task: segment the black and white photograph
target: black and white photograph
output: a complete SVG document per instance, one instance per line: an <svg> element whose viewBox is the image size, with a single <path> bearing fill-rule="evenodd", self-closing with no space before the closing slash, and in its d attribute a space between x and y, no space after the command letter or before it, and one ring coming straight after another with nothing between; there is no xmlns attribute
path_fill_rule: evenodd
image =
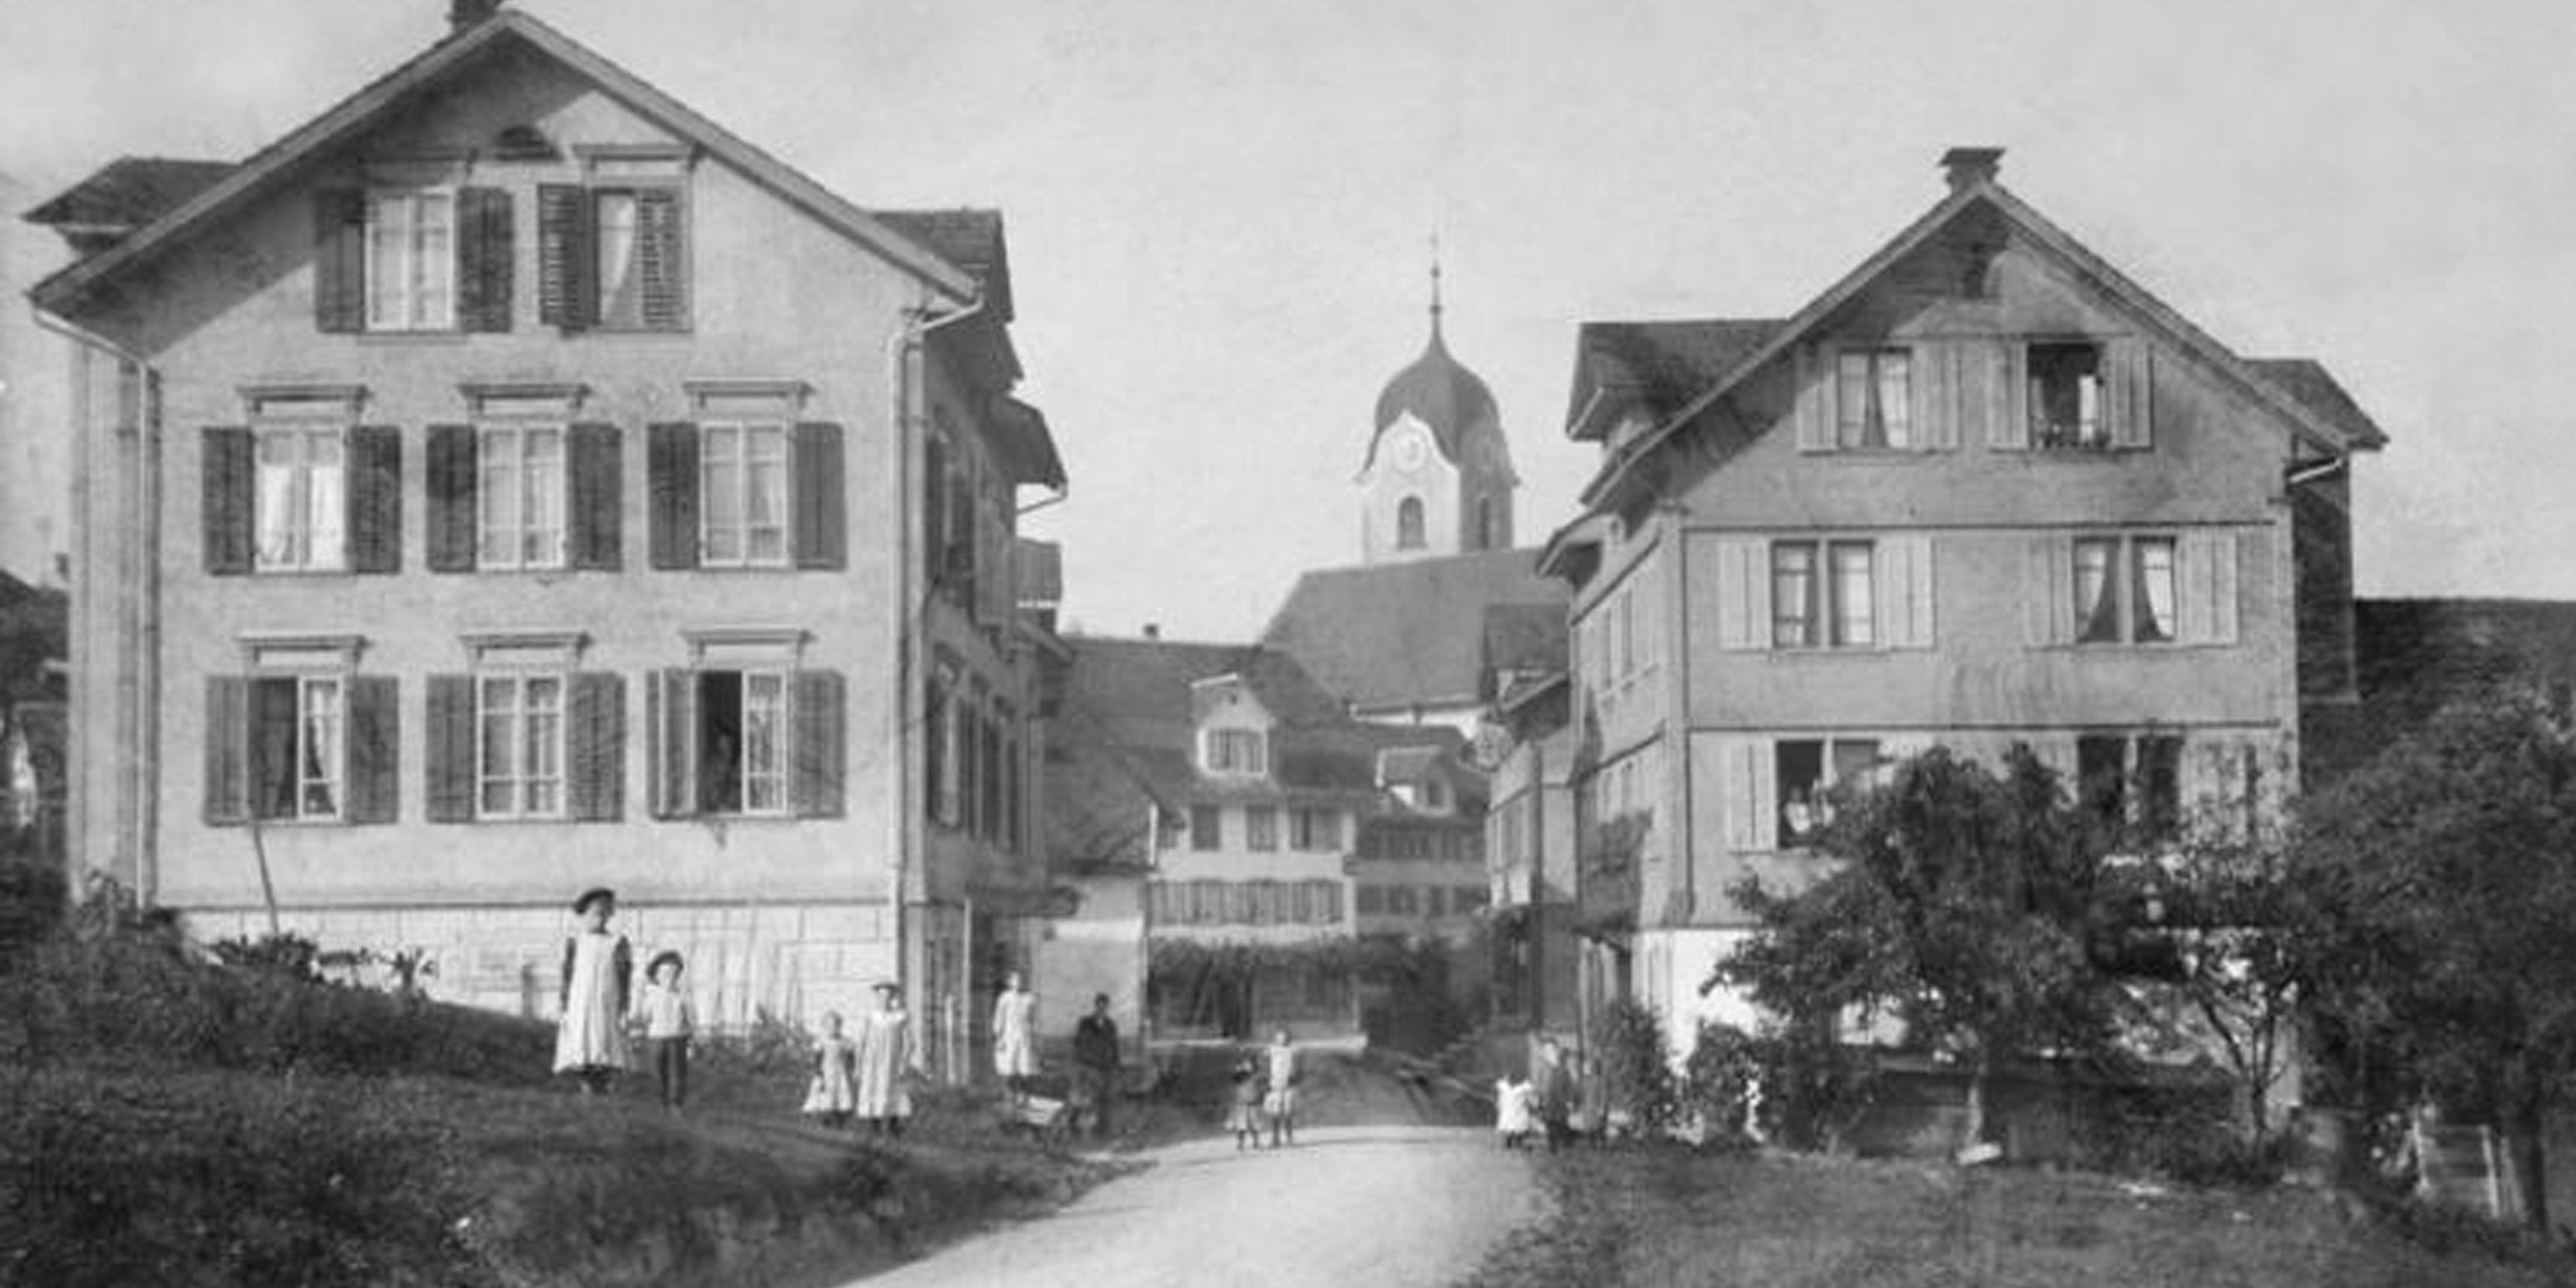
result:
<svg viewBox="0 0 2576 1288"><path fill-rule="evenodd" d="M223 0L0 1L0 1284L45 1288L2292 1288L2539 1288L2576 1282L2576 396L2576 8L2557 0L1621 0Z"/></svg>

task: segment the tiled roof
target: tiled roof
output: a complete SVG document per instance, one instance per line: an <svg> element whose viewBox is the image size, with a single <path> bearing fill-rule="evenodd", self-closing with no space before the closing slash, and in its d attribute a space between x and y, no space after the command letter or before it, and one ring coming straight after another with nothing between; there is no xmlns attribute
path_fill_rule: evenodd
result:
<svg viewBox="0 0 2576 1288"><path fill-rule="evenodd" d="M235 163L127 156L112 162L24 215L26 222L54 226L131 230L171 211L214 184L233 169Z"/></svg>
<svg viewBox="0 0 2576 1288"><path fill-rule="evenodd" d="M955 208L934 210L876 210L869 212L880 222L933 251L977 280L988 291L988 306L1005 323L1013 319L1013 309L1001 212L989 209Z"/></svg>
<svg viewBox="0 0 2576 1288"><path fill-rule="evenodd" d="M1783 319L1706 319L1662 321L1604 321L1583 323L1578 334L1578 371L1567 416L1569 425L1577 421L1595 390L1633 395L1668 413L1707 389L1774 336L1785 323Z"/></svg>
<svg viewBox="0 0 2576 1288"><path fill-rule="evenodd" d="M2387 437L2321 362L2306 358L2248 359L2246 363L2265 379L2284 390L2313 415L2349 435L2356 443L2372 446L2384 445Z"/></svg>
<svg viewBox="0 0 2576 1288"><path fill-rule="evenodd" d="M1565 670L1569 659L1569 631L1566 606L1562 602L1539 604L1498 604L1487 607L1484 614L1484 664L1488 669L1516 672L1544 672Z"/></svg>
<svg viewBox="0 0 2576 1288"><path fill-rule="evenodd" d="M1294 656L1325 690L1367 711L1481 701L1488 668L1486 614L1495 605L1552 606L1561 618L1569 591L1562 583L1538 575L1534 549L1512 549L1440 558L1312 571L1302 575L1263 633L1263 641Z"/></svg>
<svg viewBox="0 0 2576 1288"><path fill-rule="evenodd" d="M1060 490L1066 482L1064 470L1047 421L1036 407L1004 394L991 399L989 422L993 430L993 440L1004 466L1014 482L1039 484Z"/></svg>
<svg viewBox="0 0 2576 1288"><path fill-rule="evenodd" d="M1066 641L1072 656L1065 692L1065 709L1078 714L1083 728L1115 749L1164 802L1219 797L1274 798L1296 794L1374 792L1374 744L1367 729L1353 720L1285 653L1261 646L1075 636ZM1195 761L1196 723L1192 715L1192 683L1224 675L1237 675L1275 720L1271 779L1250 782L1201 778Z"/></svg>

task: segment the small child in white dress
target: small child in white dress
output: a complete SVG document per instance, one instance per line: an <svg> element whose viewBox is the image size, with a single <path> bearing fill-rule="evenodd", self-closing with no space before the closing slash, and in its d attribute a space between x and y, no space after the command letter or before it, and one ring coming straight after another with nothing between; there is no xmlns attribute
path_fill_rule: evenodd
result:
<svg viewBox="0 0 2576 1288"><path fill-rule="evenodd" d="M1535 1101L1534 1090L1529 1083L1504 1076L1495 1083L1496 1128L1502 1144L1507 1149L1522 1148L1529 1133L1533 1130Z"/></svg>
<svg viewBox="0 0 2576 1288"><path fill-rule="evenodd" d="M836 1011L826 1011L822 1018L822 1032L816 1043L816 1065L802 1109L804 1113L817 1117L823 1125L836 1128L848 1125L856 1108L855 1069L858 1045L843 1033L843 1017Z"/></svg>

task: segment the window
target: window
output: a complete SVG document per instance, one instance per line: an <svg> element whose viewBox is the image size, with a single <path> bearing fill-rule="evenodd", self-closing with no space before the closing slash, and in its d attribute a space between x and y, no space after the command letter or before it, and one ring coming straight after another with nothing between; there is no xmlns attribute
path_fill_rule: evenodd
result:
<svg viewBox="0 0 2576 1288"><path fill-rule="evenodd" d="M698 755L699 810L708 814L778 815L787 811L786 778L787 674L768 670L709 670L698 675L699 744Z"/></svg>
<svg viewBox="0 0 2576 1288"><path fill-rule="evenodd" d="M259 429L256 434L255 549L256 567L262 571L336 571L346 567L347 468L343 428L276 427Z"/></svg>
<svg viewBox="0 0 2576 1288"><path fill-rule="evenodd" d="M2157 842L2178 834L2182 818L2182 739L2168 735L2088 735L2077 738L2075 797L2079 806L2111 828L2134 827L2139 838Z"/></svg>
<svg viewBox="0 0 2576 1288"><path fill-rule="evenodd" d="M2177 539L2153 536L2123 537L2108 536L2075 538L2072 557L2075 643L2168 642L2177 639Z"/></svg>
<svg viewBox="0 0 2576 1288"><path fill-rule="evenodd" d="M2040 343L2029 346L2027 354L2029 416L2032 441L2041 448L2098 449L2111 445L2104 414L2101 349L2092 343Z"/></svg>
<svg viewBox="0 0 2576 1288"><path fill-rule="evenodd" d="M1771 577L1774 648L1865 648L1877 645L1874 545L1865 541L1779 542L1772 545Z"/></svg>
<svg viewBox="0 0 2576 1288"><path fill-rule="evenodd" d="M1776 788L1777 844L1782 847L1808 846L1832 819L1831 793L1838 785L1869 783L1879 766L1881 750L1877 740L1839 739L1831 740L1781 740L1774 748L1774 781Z"/></svg>
<svg viewBox="0 0 2576 1288"><path fill-rule="evenodd" d="M1426 546L1424 508L1422 500L1415 496L1406 496L1399 503L1397 510L1397 529L1396 548L1400 550L1422 549Z"/></svg>
<svg viewBox="0 0 2576 1288"><path fill-rule="evenodd" d="M344 763L343 685L337 676L263 677L250 684L251 806L256 818L327 820L341 816Z"/></svg>
<svg viewBox="0 0 2576 1288"><path fill-rule="evenodd" d="M1291 812L1291 848L1300 851L1331 851L1341 847L1341 819L1338 812L1330 809L1296 809Z"/></svg>
<svg viewBox="0 0 2576 1288"><path fill-rule="evenodd" d="M612 330L677 331L689 326L684 204L678 184L591 187L549 184L539 187L539 269L542 322L569 330L596 327Z"/></svg>
<svg viewBox="0 0 2576 1288"><path fill-rule="evenodd" d="M1213 805L1195 805L1190 808L1188 830L1191 848L1195 851L1213 851L1222 847L1221 810Z"/></svg>
<svg viewBox="0 0 2576 1288"><path fill-rule="evenodd" d="M567 498L566 433L561 425L489 426L480 430L476 443L478 516L477 567L502 569L548 569L565 567Z"/></svg>
<svg viewBox="0 0 2576 1288"><path fill-rule="evenodd" d="M1275 851L1279 845L1279 820L1277 807L1272 806L1248 806L1244 813L1247 848L1257 851Z"/></svg>
<svg viewBox="0 0 2576 1288"><path fill-rule="evenodd" d="M1303 883L1311 898L1312 921L1321 924L1339 923L1343 919L1342 886L1338 881L1316 880Z"/></svg>
<svg viewBox="0 0 2576 1288"><path fill-rule="evenodd" d="M565 679L559 675L485 675L477 682L477 816L485 818L542 818L562 816L565 806Z"/></svg>
<svg viewBox="0 0 2576 1288"><path fill-rule="evenodd" d="M1357 887L1356 900L1356 913L1362 916L1384 915L1387 910L1387 889L1376 885L1362 884Z"/></svg>
<svg viewBox="0 0 2576 1288"><path fill-rule="evenodd" d="M1246 729L1211 729L1204 738L1205 762L1208 772L1254 775L1266 774L1266 739L1262 731Z"/></svg>
<svg viewBox="0 0 2576 1288"><path fill-rule="evenodd" d="M1477 550L1489 550L1497 548L1498 543L1494 499L1489 496L1478 497L1476 505L1478 538Z"/></svg>
<svg viewBox="0 0 2576 1288"><path fill-rule="evenodd" d="M1168 851L1177 849L1182 828L1180 818L1175 812L1167 809L1157 809L1155 816L1155 845L1158 850Z"/></svg>
<svg viewBox="0 0 2576 1288"><path fill-rule="evenodd" d="M456 318L456 195L453 189L378 190L367 194L365 210L365 296L368 329L382 331L454 329Z"/></svg>
<svg viewBox="0 0 2576 1288"><path fill-rule="evenodd" d="M1445 888L1438 886L1423 887L1421 892L1423 915L1434 918L1446 915Z"/></svg>
<svg viewBox="0 0 2576 1288"><path fill-rule="evenodd" d="M1425 810L1436 812L1445 811L1448 807L1448 793L1445 781L1435 775L1426 777L1421 784L1421 796Z"/></svg>
<svg viewBox="0 0 2576 1288"><path fill-rule="evenodd" d="M700 471L701 563L710 566L784 566L787 562L787 431L782 424L708 424L702 427Z"/></svg>
<svg viewBox="0 0 2576 1288"><path fill-rule="evenodd" d="M1392 916L1419 916L1421 912L1416 888L1408 885L1385 887L1385 914Z"/></svg>
<svg viewBox="0 0 2576 1288"><path fill-rule="evenodd" d="M1453 912L1461 916L1481 911L1487 906L1489 893L1485 886L1453 886L1450 892L1450 902Z"/></svg>
<svg viewBox="0 0 2576 1288"><path fill-rule="evenodd" d="M1836 359L1837 445L1844 448L1905 448L1912 445L1910 375L1909 354L1903 349L1843 350Z"/></svg>

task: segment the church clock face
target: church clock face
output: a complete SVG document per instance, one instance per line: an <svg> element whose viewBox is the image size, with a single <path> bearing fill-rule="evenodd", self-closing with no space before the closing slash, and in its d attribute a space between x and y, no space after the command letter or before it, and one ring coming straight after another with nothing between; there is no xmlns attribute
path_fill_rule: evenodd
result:
<svg viewBox="0 0 2576 1288"><path fill-rule="evenodd" d="M1394 445L1394 460L1399 470L1408 473L1416 473L1422 469L1427 458L1427 450L1422 435L1417 432L1410 432L1401 436Z"/></svg>

